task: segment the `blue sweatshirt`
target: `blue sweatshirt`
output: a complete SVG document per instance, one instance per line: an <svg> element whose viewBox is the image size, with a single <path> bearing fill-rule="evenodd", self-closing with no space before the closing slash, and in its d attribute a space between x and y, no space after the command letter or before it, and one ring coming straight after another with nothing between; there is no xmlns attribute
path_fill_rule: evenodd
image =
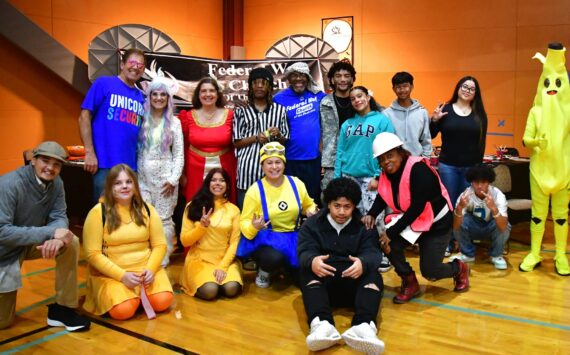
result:
<svg viewBox="0 0 570 355"><path fill-rule="evenodd" d="M384 132L394 133L395 131L391 122L386 116L379 112L375 111L371 111L363 117L357 114L356 116L345 121L341 127L337 148L337 155L334 172L334 177L337 178L345 175L349 175L355 177L370 177L379 176L380 172L379 166L376 160L373 156L372 148L372 144L375 138L379 133Z"/></svg>
<svg viewBox="0 0 570 355"><path fill-rule="evenodd" d="M322 91L315 94L306 90L300 95L294 92L291 88L287 88L274 96L273 101L282 105L286 108L290 134L290 137L286 144L286 150L285 152L287 160L309 160L316 159L320 154L319 147L321 131L319 109L322 98L326 96Z"/></svg>

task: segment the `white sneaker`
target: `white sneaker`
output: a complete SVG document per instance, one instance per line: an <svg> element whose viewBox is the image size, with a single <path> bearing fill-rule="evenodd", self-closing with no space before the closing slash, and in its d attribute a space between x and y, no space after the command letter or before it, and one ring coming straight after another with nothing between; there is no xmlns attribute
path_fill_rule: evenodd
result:
<svg viewBox="0 0 570 355"><path fill-rule="evenodd" d="M497 256L499 257L490 257L491 263L493 263L496 269L503 270L507 269L507 263L505 259L501 256Z"/></svg>
<svg viewBox="0 0 570 355"><path fill-rule="evenodd" d="M268 272L261 270L263 269L258 269L257 275L255 281L256 286L260 288L267 288L269 287L271 283L270 275Z"/></svg>
<svg viewBox="0 0 570 355"><path fill-rule="evenodd" d="M356 326L353 326L343 333L342 337L348 346L358 351L364 352L368 355L376 355L381 354L384 350L384 342L377 337L377 330L373 322L368 323L362 323Z"/></svg>
<svg viewBox="0 0 570 355"><path fill-rule="evenodd" d="M307 346L310 351L317 351L321 350L326 349L338 343L341 339L341 335L334 326L325 320L321 321L319 317L315 317L311 322L310 327L310 332L306 339Z"/></svg>
<svg viewBox="0 0 570 355"><path fill-rule="evenodd" d="M458 259L466 263L469 262L473 262L475 261L475 257L471 257L461 253L459 253L449 257L449 262L450 262L456 259Z"/></svg>

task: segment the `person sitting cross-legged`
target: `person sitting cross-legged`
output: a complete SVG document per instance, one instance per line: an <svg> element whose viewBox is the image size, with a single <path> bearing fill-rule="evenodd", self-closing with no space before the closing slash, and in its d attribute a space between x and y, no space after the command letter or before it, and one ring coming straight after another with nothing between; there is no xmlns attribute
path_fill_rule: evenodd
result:
<svg viewBox="0 0 570 355"><path fill-rule="evenodd" d="M494 181L496 176L494 170L489 165L481 164L470 168L465 175L471 185L459 196L454 213L453 229L460 232L460 253L450 257L450 260L457 259L467 262L474 262L476 247L472 240L491 239L491 246L489 250L490 260L494 265L496 269L507 269L507 264L502 255L504 246L510 235L511 227L508 221L506 196L498 188L491 185Z"/></svg>
<svg viewBox="0 0 570 355"><path fill-rule="evenodd" d="M362 198L359 185L348 177L332 179L323 192L326 207L305 222L299 232L298 250L300 266L300 283L305 309L310 326L310 332L306 339L309 350L316 351L328 348L339 342L341 338L352 348L370 354L381 354L384 349L384 344L377 336L376 320L383 291L383 282L381 274L377 271L381 260L378 242L378 233L376 229L367 230L360 218L360 213L356 207ZM334 325L331 306L353 307L355 311L351 327L340 335Z"/></svg>

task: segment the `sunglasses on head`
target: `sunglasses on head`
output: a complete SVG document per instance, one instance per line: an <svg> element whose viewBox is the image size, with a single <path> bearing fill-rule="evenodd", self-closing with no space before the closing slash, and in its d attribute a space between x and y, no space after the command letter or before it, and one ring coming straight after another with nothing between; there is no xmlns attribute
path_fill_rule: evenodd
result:
<svg viewBox="0 0 570 355"><path fill-rule="evenodd" d="M285 150L285 148L281 146L277 146L273 145L271 146L267 146L263 147L261 151L261 155L281 154L284 154Z"/></svg>

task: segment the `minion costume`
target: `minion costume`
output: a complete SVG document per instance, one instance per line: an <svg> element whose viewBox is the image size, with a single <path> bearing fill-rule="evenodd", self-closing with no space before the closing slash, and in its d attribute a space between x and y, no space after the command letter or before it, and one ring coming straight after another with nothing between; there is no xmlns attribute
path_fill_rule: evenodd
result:
<svg viewBox="0 0 570 355"><path fill-rule="evenodd" d="M303 182L296 177L286 175L282 185L278 187L270 186L265 177L259 180L248 189L244 200L244 204L240 220L241 231L244 237L240 240L236 255L240 257L250 257L260 246L270 246L284 255L288 267L299 268L297 253L297 236L301 220L301 215L316 209L316 205L309 195ZM276 157L286 162L285 149L282 145L276 142L272 142L263 146L260 151L260 164L269 158ZM266 229L257 230L251 222L254 215L263 216L266 223L270 221Z"/></svg>
<svg viewBox="0 0 570 355"><path fill-rule="evenodd" d="M540 60L543 64L543 71L540 77L534 102L529 114L523 138L523 144L532 149L530 161L530 182L532 202L532 215L530 228L531 234L531 251L524 259L518 268L522 271L531 271L541 263L540 251L550 201L552 208L551 212L554 223L554 233L556 245L556 250L554 259L556 271L559 275L566 276L570 275L570 269L566 255L566 249L568 233L568 213L570 178L570 91L568 74L565 65L565 55L566 49L559 43L550 43L546 57L538 52L533 58Z"/></svg>

